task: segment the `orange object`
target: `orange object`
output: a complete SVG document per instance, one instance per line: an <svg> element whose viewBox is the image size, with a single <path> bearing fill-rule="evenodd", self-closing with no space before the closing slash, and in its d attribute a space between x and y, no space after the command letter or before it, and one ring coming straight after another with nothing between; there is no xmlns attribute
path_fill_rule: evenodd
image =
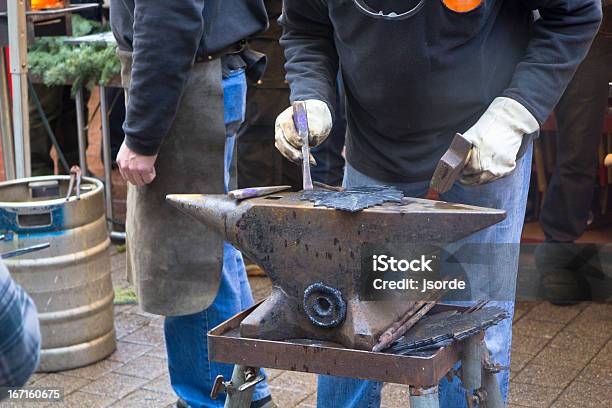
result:
<svg viewBox="0 0 612 408"><path fill-rule="evenodd" d="M465 13L473 10L480 6L485 0L442 0L443 4L449 9L453 11L461 13Z"/></svg>
<svg viewBox="0 0 612 408"><path fill-rule="evenodd" d="M64 7L64 1L62 0L31 0L31 8L34 10L49 9L60 8Z"/></svg>

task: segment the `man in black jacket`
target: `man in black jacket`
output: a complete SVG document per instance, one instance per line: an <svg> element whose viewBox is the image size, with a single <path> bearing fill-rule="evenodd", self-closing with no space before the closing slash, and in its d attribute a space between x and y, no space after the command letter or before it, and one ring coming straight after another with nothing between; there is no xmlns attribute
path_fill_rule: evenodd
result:
<svg viewBox="0 0 612 408"><path fill-rule="evenodd" d="M117 158L119 169L128 182L127 221L128 272L137 289L141 307L145 311L166 316L164 327L171 383L181 400L180 405L196 408L218 406L210 397L212 382L218 373L231 378L231 366L208 361L206 332L253 303L241 254L211 231L175 210L164 201L169 193L221 193L229 187L226 179L233 148L233 138L244 117L246 86L245 72L256 73L258 66L243 39L266 28L268 20L262 0L112 0L111 5L111 25L119 46L118 54L122 62L122 82L127 91L126 119L123 126L126 136ZM261 383L255 388L253 407L270 406L271 401L267 384Z"/></svg>
<svg viewBox="0 0 612 408"><path fill-rule="evenodd" d="M472 235L463 241L494 246L490 269L470 268L484 276L501 271L500 279L509 279L514 286L518 265L518 251L529 182L531 151L528 135L536 132L558 101L578 65L585 55L601 19L601 0L412 0L399 3L381 0L285 0L281 24L285 30L281 40L288 61L286 67L292 101L306 101L311 145L320 145L329 135L335 103L335 78L341 66L346 96L347 127L345 186L383 184L396 186L411 196L424 196L436 165L455 133L460 132L474 145L462 177L442 199L446 201L503 209L508 215L503 222ZM380 383L324 377L319 380L318 407L342 408L373 407L380 402ZM289 159L299 161L301 141L292 124L291 107L276 118L276 147ZM511 323L508 319L488 331L486 340L495 360L505 366L510 361ZM440 384L441 407L460 408L466 405L465 390L456 378ZM508 372L502 372L498 376L504 398L508 390ZM514 305L510 298L495 299L511 316ZM535 22L533 13L536 9L542 17ZM518 157L522 143L527 154ZM421 395L435 395L435 388Z"/></svg>

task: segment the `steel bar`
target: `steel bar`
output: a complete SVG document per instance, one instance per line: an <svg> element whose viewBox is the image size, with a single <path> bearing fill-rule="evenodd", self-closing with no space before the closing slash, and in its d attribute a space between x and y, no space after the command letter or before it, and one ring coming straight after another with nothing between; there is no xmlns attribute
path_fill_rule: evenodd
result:
<svg viewBox="0 0 612 408"><path fill-rule="evenodd" d="M2 139L2 146L4 173L6 181L15 179L15 164L13 140L13 133L11 113L11 104L9 92L8 73L7 59L4 47L0 47L0 132Z"/></svg>
<svg viewBox="0 0 612 408"><path fill-rule="evenodd" d="M102 129L102 142L104 174L105 194L106 214L109 231L113 231L114 227L113 218L112 180L112 165L110 133L108 118L108 108L106 95L104 86L99 86L100 102L100 110Z"/></svg>
<svg viewBox="0 0 612 408"><path fill-rule="evenodd" d="M77 137L78 141L79 163L83 175L87 176L88 172L87 168L86 155L87 142L86 139L86 124L84 114L85 105L83 93L83 88L79 87L76 91L75 98L75 104L77 119Z"/></svg>
<svg viewBox="0 0 612 408"><path fill-rule="evenodd" d="M446 291L440 290L430 292L426 301L417 302L416 306L414 311L410 310L399 323L399 324L388 337L387 336L373 347L372 351L380 351L387 348L407 332L424 316L435 306L436 302L442 298Z"/></svg>
<svg viewBox="0 0 612 408"><path fill-rule="evenodd" d="M8 0L7 5L8 27L11 78L12 88L12 104L15 159L15 174L17 178L29 177L31 173L29 117L27 83L28 68L27 63L27 37L26 0Z"/></svg>
<svg viewBox="0 0 612 408"><path fill-rule="evenodd" d="M376 351L381 350L380 346L384 344L391 344L392 336L402 325L425 305L425 301L417 301L413 306L408 309L406 313L401 320L395 322L379 337L378 342L374 347L372 351Z"/></svg>
<svg viewBox="0 0 612 408"><path fill-rule="evenodd" d="M462 359L462 379L466 389L469 390L476 390L480 388L482 384L481 374L482 372L484 345L482 339L478 336L471 336L464 341L464 347Z"/></svg>
<svg viewBox="0 0 612 408"><path fill-rule="evenodd" d="M389 342L385 344L377 344L373 349L373 351L378 351L382 350L386 348L396 341L407 332L424 316L435 306L436 302L428 302L393 333Z"/></svg>
<svg viewBox="0 0 612 408"><path fill-rule="evenodd" d="M40 250L45 249L50 247L50 242L39 244L17 249L0 254L0 259L6 259L22 255Z"/></svg>

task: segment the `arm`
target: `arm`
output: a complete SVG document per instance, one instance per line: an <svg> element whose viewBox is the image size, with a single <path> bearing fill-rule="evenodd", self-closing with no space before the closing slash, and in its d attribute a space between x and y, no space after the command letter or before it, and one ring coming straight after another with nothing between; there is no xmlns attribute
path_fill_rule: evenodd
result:
<svg viewBox="0 0 612 408"><path fill-rule="evenodd" d="M38 364L40 352L40 338L39 325L35 306L23 289L14 283L4 265L0 263L0 386L18 387L24 385L35 370Z"/></svg>
<svg viewBox="0 0 612 408"><path fill-rule="evenodd" d="M527 46L524 58L517 66L510 84L500 97L496 98L475 125L465 132L464 137L474 145L461 179L463 184L481 184L506 176L515 168L517 157L524 135L536 132L558 102L578 66L584 58L595 35L601 18L601 0L522 0L525 6L532 10L538 9L541 18L535 22L533 35Z"/></svg>
<svg viewBox="0 0 612 408"><path fill-rule="evenodd" d="M330 111L334 112L336 92L335 87L338 70L338 58L333 37L333 27L329 19L326 1L322 0L284 0L283 5L283 12L278 22L283 28L283 34L280 41L285 50L287 78L290 85L292 101L319 100L326 103Z"/></svg>
<svg viewBox="0 0 612 408"><path fill-rule="evenodd" d="M539 124L543 123L558 102L578 66L586 55L601 20L601 0L522 0L523 5L531 10L539 10L541 18L535 22L533 36L528 44L524 58L518 65L509 86L502 95L518 101L535 117Z"/></svg>
<svg viewBox="0 0 612 408"><path fill-rule="evenodd" d="M284 28L280 43L285 48L287 78L291 91L290 101L305 101L308 119L309 135L309 144L316 147L327 138L332 126L332 117L331 112L335 111L336 88L335 87L339 64L333 37L333 27L328 16L327 3L323 0L284 0L283 11L278 23ZM275 145L280 152L291 161L298 162L302 160L301 146L302 141L294 127L292 107L289 107L277 117L275 125ZM310 160L312 164L316 164L311 154Z"/></svg>
<svg viewBox="0 0 612 408"><path fill-rule="evenodd" d="M204 0L136 0L134 14L133 62L131 76L131 82L124 126L126 137L125 142L128 148L138 154L151 156L156 154L163 138L167 133L175 117L180 99L191 67L194 61L203 32L203 14Z"/></svg>

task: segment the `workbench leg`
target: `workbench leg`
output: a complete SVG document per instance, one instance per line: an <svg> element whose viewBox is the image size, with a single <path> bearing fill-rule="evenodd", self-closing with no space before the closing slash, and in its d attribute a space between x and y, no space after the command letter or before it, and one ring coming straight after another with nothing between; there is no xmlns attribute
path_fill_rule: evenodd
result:
<svg viewBox="0 0 612 408"><path fill-rule="evenodd" d="M409 399L411 408L439 408L439 396L438 385L430 388L419 388L410 386L409 391L410 396Z"/></svg>
<svg viewBox="0 0 612 408"><path fill-rule="evenodd" d="M462 378L465 388L469 390L475 390L481 388L482 381L481 378L484 352L485 348L484 341L481 335L474 335L465 340L463 347L464 347L462 359Z"/></svg>
<svg viewBox="0 0 612 408"><path fill-rule="evenodd" d="M75 99L75 104L77 120L77 135L78 141L79 163L83 176L88 176L86 157L86 149L87 145L86 140L86 125L87 125L84 113L84 106L83 90L81 86L76 90Z"/></svg>
<svg viewBox="0 0 612 408"><path fill-rule="evenodd" d="M479 408L504 408L504 402L501 393L498 381L497 380L496 373L489 370L483 369L482 380L482 388L485 397L483 401L479 404Z"/></svg>
<svg viewBox="0 0 612 408"><path fill-rule="evenodd" d="M110 135L108 119L107 103L105 89L103 86L99 86L100 104L100 112L102 132L102 148L103 158L104 178L105 192L106 214L109 232L113 231L113 211L112 188L112 163L110 141Z"/></svg>
<svg viewBox="0 0 612 408"><path fill-rule="evenodd" d="M226 391L226 398L224 408L249 408L252 401L252 397L257 381L259 373L259 369L239 365L235 365L232 375L231 386ZM242 390L240 388L248 383L251 384L244 387L246 388Z"/></svg>
<svg viewBox="0 0 612 408"><path fill-rule="evenodd" d="M15 161L13 143L13 135L11 109L11 102L9 92L8 74L9 70L4 47L0 47L0 131L4 170L5 180L11 180L15 179Z"/></svg>

